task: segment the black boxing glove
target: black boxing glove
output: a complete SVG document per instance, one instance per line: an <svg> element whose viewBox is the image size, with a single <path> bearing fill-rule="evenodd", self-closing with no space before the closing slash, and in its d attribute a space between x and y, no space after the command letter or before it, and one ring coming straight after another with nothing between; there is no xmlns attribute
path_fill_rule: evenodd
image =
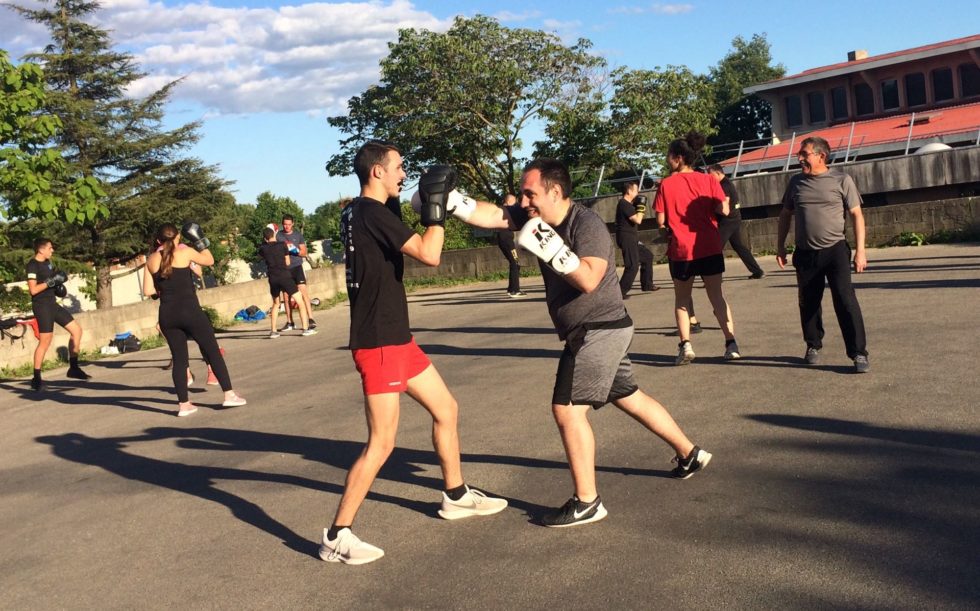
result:
<svg viewBox="0 0 980 611"><path fill-rule="evenodd" d="M67 274L64 272L59 270L54 272L45 282L48 288L56 289L58 287L64 284L67 280Z"/></svg>
<svg viewBox="0 0 980 611"><path fill-rule="evenodd" d="M67 297L67 288L64 284L60 284L53 288L55 294L58 298L62 298Z"/></svg>
<svg viewBox="0 0 980 611"><path fill-rule="evenodd" d="M642 195L637 195L633 201L634 208L636 213L643 214L647 213L646 197Z"/></svg>
<svg viewBox="0 0 980 611"><path fill-rule="evenodd" d="M189 222L184 224L181 231L182 236L198 251L200 252L209 248L211 242L204 236L199 224L193 222Z"/></svg>
<svg viewBox="0 0 980 611"><path fill-rule="evenodd" d="M455 169L448 165L435 165L427 169L420 179L418 192L421 203L420 215L422 225L427 227L435 225L444 226L446 219L446 212L449 195L455 188L457 181L457 175Z"/></svg>

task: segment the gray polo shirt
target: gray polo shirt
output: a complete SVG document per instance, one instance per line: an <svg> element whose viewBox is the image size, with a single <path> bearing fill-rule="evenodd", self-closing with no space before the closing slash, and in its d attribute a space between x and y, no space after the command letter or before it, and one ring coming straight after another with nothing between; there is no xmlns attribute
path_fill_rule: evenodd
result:
<svg viewBox="0 0 980 611"><path fill-rule="evenodd" d="M798 174L792 177L782 199L783 208L793 212L795 217L795 242L797 249L818 250L828 248L845 239L845 229L847 212L862 205L862 198L853 180L850 176L836 170L829 170L821 174L815 175Z"/></svg>

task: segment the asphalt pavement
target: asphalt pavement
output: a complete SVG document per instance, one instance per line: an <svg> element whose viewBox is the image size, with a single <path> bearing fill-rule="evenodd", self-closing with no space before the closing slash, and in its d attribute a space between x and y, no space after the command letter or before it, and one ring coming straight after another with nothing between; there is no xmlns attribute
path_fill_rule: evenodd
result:
<svg viewBox="0 0 980 611"><path fill-rule="evenodd" d="M195 360L192 398L202 409L178 420L165 348L88 363L90 382L67 380L63 370L46 373L48 390L33 394L24 380L0 380L0 609L239 609L348 608L383 609L976 609L980 604L980 425L977 394L980 347L980 244L871 249L868 272L854 278L868 331L871 373L857 375L846 357L828 294L824 300L827 336L820 366L803 366L794 274L764 256L765 279L751 281L738 259L729 259L725 285L743 359L724 362L724 342L703 290L695 290L695 304L706 331L693 337L697 358L690 366L674 367L673 294L665 265L654 271L659 292L633 294L626 304L637 325L631 353L640 387L665 404L691 439L715 455L708 469L683 482L669 478L671 448L610 405L593 413L599 490L610 515L598 524L553 530L534 525L536 515L567 500L573 490L549 404L560 345L548 317L540 278L524 278L525 299L507 298L504 281L422 291L409 295L412 329L460 403L460 432L466 482L511 502L500 515L449 522L438 518L440 470L431 447L431 421L422 408L403 396L398 444L357 518L355 533L386 551L385 558L365 566L330 565L316 556L320 535L336 509L347 469L367 439L359 379L347 349L348 305L317 313L318 336L269 339L267 326L241 325L220 336L236 389L250 401L244 408L220 409L221 392L203 384L204 364Z"/></svg>

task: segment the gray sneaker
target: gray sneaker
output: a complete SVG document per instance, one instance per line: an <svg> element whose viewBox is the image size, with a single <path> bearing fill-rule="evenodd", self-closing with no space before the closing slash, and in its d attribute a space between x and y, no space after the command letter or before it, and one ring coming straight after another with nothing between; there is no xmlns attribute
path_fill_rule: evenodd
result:
<svg viewBox="0 0 980 611"><path fill-rule="evenodd" d="M854 363L855 373L866 373L869 371L870 367L869 361L867 355L857 355L853 361Z"/></svg>
<svg viewBox="0 0 980 611"><path fill-rule="evenodd" d="M441 507L438 513L443 519L452 520L480 515L489 515L497 513L506 508L509 503L504 499L489 497L481 491L467 487L467 492L457 501L453 501L443 491L443 498Z"/></svg>
<svg viewBox="0 0 980 611"><path fill-rule="evenodd" d="M805 363L809 365L814 365L818 364L819 360L819 350L815 348L811 347L807 347L804 358Z"/></svg>
<svg viewBox="0 0 980 611"><path fill-rule="evenodd" d="M690 341L684 341L679 344L679 349L678 354L675 360L675 365L684 365L688 364L694 360L696 356Z"/></svg>
<svg viewBox="0 0 980 611"><path fill-rule="evenodd" d="M726 360L737 360L741 358L740 352L736 341L732 340L732 341L726 343L724 358Z"/></svg>
<svg viewBox="0 0 980 611"><path fill-rule="evenodd" d="M384 550L362 541L348 528L342 528L338 534L337 538L331 541L326 537L330 529L324 529L322 545L319 550L319 555L322 560L329 562L336 562L353 565L357 565L369 563L379 559L384 556Z"/></svg>

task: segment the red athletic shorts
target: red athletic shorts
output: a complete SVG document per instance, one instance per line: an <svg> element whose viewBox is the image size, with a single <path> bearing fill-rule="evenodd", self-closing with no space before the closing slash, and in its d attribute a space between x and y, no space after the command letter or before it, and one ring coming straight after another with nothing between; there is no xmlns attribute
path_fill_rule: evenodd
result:
<svg viewBox="0 0 980 611"><path fill-rule="evenodd" d="M432 363L417 345L414 340L406 344L353 350L353 356L357 369L361 375L364 394L369 395L405 391L408 385L408 381L423 372Z"/></svg>

